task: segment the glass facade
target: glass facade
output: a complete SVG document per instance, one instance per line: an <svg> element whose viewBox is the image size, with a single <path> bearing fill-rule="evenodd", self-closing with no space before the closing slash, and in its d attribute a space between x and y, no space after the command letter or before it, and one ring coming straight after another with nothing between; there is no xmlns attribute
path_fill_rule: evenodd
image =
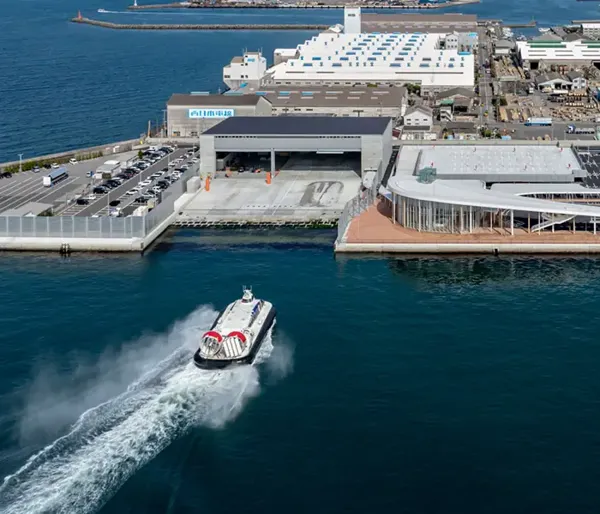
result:
<svg viewBox="0 0 600 514"><path fill-rule="evenodd" d="M478 207L454 205L430 201L420 200L394 195L395 203L395 222L400 224L407 228L423 232L454 233L470 233L482 227L489 227L493 217L498 215L488 209Z"/></svg>

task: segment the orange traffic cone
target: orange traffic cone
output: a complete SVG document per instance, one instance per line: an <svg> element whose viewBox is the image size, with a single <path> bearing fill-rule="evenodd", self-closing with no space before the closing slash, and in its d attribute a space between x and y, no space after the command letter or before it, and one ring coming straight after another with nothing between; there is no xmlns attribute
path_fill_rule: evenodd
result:
<svg viewBox="0 0 600 514"><path fill-rule="evenodd" d="M207 177L205 183L205 189L207 192L210 191L210 177Z"/></svg>
<svg viewBox="0 0 600 514"><path fill-rule="evenodd" d="M267 172L266 175L266 182L267 184L271 184L271 172Z"/></svg>

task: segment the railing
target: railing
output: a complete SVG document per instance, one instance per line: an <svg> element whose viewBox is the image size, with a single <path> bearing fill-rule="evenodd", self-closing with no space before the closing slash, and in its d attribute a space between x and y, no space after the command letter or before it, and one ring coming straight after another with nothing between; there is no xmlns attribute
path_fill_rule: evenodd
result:
<svg viewBox="0 0 600 514"><path fill-rule="evenodd" d="M376 179L370 188L363 191L347 202L340 216L338 223L338 233L337 240L341 242L345 241L346 237L346 233L352 219L368 209L372 205L374 204L378 195L379 183Z"/></svg>

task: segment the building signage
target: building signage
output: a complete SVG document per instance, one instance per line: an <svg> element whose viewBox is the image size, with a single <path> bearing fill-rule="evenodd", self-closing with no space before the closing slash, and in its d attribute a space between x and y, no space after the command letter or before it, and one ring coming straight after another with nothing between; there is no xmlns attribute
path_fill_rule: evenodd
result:
<svg viewBox="0 0 600 514"><path fill-rule="evenodd" d="M189 119L219 118L226 118L231 117L235 115L234 109L189 109L188 114Z"/></svg>

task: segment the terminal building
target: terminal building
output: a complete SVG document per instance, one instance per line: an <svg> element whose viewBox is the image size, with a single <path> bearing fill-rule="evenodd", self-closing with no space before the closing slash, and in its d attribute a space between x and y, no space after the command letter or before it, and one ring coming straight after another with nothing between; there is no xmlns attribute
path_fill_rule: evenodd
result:
<svg viewBox="0 0 600 514"><path fill-rule="evenodd" d="M392 221L414 231L456 234L474 234L491 232L495 234L514 235L516 230L526 234L565 228L572 232L587 228L596 233L596 222L600 220L600 206L586 205L586 201L599 201L600 193L597 189L590 189L577 182L587 174L570 148L522 146L404 146L399 154L396 169L386 185L392 204Z"/></svg>

